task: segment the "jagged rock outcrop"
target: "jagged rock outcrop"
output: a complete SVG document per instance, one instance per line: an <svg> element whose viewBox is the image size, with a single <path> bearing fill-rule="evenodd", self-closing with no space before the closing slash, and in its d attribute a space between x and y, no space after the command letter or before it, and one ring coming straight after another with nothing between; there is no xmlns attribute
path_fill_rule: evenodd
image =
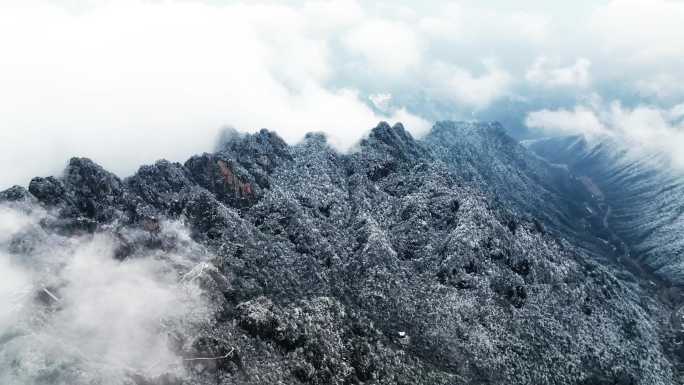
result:
<svg viewBox="0 0 684 385"><path fill-rule="evenodd" d="M360 143L358 152L342 155L328 146L322 136L311 134L301 143L290 147L273 133L265 130L253 135L233 135L214 153L195 156L183 164L161 161L141 168L134 176L121 180L85 159L73 159L62 178L34 178L27 193L19 187L0 193L0 201L31 200L70 224L86 221L89 226L75 226L79 233L116 233L123 244L118 259L135 258L135 248L171 248L156 225L162 217L181 220L190 228L192 238L212 253L211 268L198 270L215 312L193 336L176 348L182 357L215 357L206 361L188 361L186 378L147 378L132 374L133 383L242 384L287 383L322 384L538 384L542 383L595 384L676 384L675 357L663 347L670 337L670 308L636 284L617 278L617 267L598 263L586 250L600 255L591 238L572 223L575 203L562 200L577 187L571 178L533 156L507 136L500 127L440 123L425 141L415 140L401 125L380 124ZM72 226L43 222L43 231L75 232ZM138 237L126 235L132 228L137 230Z"/></svg>

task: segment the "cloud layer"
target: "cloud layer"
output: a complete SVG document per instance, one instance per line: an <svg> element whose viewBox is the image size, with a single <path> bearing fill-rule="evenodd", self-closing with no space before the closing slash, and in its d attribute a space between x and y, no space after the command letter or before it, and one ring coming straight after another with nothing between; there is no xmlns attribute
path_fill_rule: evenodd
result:
<svg viewBox="0 0 684 385"><path fill-rule="evenodd" d="M598 104L591 106L577 106L573 109L542 110L531 112L526 119L526 123L529 127L542 130L546 133L554 135L559 134L584 135L591 139L599 139L605 136L616 138L624 142L634 151L656 152L667 155L674 166L684 170L684 104L680 104L668 109L642 105L632 108L624 107L619 101L614 101L608 105Z"/></svg>
<svg viewBox="0 0 684 385"><path fill-rule="evenodd" d="M208 319L211 309L195 281L182 279L182 275L207 259L201 248L192 242L184 228L176 223L165 223L162 227L163 236L175 237L180 247L169 253L138 255L122 261L113 258L116 241L113 235L105 233L90 236L67 238L45 233L37 223L50 215L39 210L1 205L0 214L0 274L3 278L0 289L0 383L22 385L41 383L47 379L54 384L78 384L85 383L112 384L130 383L128 376L133 373L152 378L167 373L182 375L184 365L178 352L172 349L171 335L183 336L192 331L192 327Z"/></svg>
<svg viewBox="0 0 684 385"><path fill-rule="evenodd" d="M0 4L0 46L4 47L0 71L0 159L0 189L16 183L26 185L30 176L58 173L70 155L89 156L121 176L131 174L139 164L162 158L181 160L194 153L209 150L222 127L229 125L248 132L264 127L278 131L287 141L296 142L308 131L326 132L334 146L346 151L379 120L402 121L417 136L426 131L432 121L440 119L499 119L514 130L522 129L526 112L547 109L574 110L574 105L596 93L632 108L640 104L669 108L684 101L684 88L674 80L684 77L682 44L675 44L684 31L684 3L674 0L618 0L548 5L533 1L516 2L515 8L503 1L366 2L351 0L270 1L188 0L145 1L139 0L73 2L65 0L9 0ZM371 96L388 95L379 107Z"/></svg>

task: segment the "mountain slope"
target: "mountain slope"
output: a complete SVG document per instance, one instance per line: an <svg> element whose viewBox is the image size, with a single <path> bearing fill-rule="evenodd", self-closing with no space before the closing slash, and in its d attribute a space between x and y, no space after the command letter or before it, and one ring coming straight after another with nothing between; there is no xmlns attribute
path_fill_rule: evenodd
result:
<svg viewBox="0 0 684 385"><path fill-rule="evenodd" d="M609 220L612 227L629 246L632 257L640 261L661 277L677 285L684 285L684 205L684 174L679 173L662 158L655 156L645 156L634 149L627 148L615 141L607 138L591 143L580 137L568 137L530 142L529 147L543 157L552 162L566 164L574 172L591 179L601 191L612 210Z"/></svg>
<svg viewBox="0 0 684 385"><path fill-rule="evenodd" d="M168 265L179 281L196 281L210 314L163 328L183 370L108 364L108 383L161 384L361 383L408 384L574 383L595 384L672 384L678 382L671 345L670 309L639 286L616 277L615 267L599 265L587 251L598 254L569 214L577 204L562 199L578 186L563 173L539 160L502 133L474 128L459 142L457 125L440 124L425 141L417 141L401 127L381 123L360 143L358 153L340 155L328 146L321 135L311 134L299 145L289 146L266 129L254 135L234 135L216 153L197 155L183 164L162 161L141 168L133 177L122 180L86 159L72 158L63 176L32 179L28 191L17 186L0 194L6 209L39 217L38 221L0 242L3 252L26 262L37 255L46 233L58 245L76 237L87 240L106 235L112 242L112 257L124 265L153 255ZM52 368L52 383L85 383L78 374L100 364L94 358L70 354L82 348L66 341L58 358L38 352L39 360L15 362L10 354L31 336L17 323L0 337L0 378L15 383L43 379L46 367ZM70 281L44 286L62 305L32 305L47 323L69 310ZM169 220L188 228L188 238L170 232ZM169 256L180 254L203 255L185 263ZM565 230L571 234L566 240L558 236Z"/></svg>
<svg viewBox="0 0 684 385"><path fill-rule="evenodd" d="M557 235L571 239L573 243L594 258L605 262L614 251L600 238L605 231L601 221L601 207L583 183L566 168L553 165L537 157L506 134L504 129L499 123L451 122L438 122L424 141L430 145L437 157L455 173L461 175L484 191L488 192L491 200L501 201L510 209L546 227Z"/></svg>

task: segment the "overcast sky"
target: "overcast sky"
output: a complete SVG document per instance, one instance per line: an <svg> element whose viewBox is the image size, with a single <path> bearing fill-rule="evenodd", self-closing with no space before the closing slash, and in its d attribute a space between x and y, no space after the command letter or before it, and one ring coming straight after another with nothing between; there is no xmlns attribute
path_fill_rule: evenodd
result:
<svg viewBox="0 0 684 385"><path fill-rule="evenodd" d="M299 1L202 1L4 0L0 8L0 190L14 184L27 185L32 176L59 173L70 156L88 156L121 176L128 176L141 164L164 158L181 161L193 153L211 150L220 129L229 125L248 132L267 126L293 143L309 131L324 131L339 150L346 150L380 120L401 121L417 136L427 131L435 119L501 120L516 136L586 133L619 135L630 143L670 154L684 164L684 123L684 2L679 0L545 1Z"/></svg>

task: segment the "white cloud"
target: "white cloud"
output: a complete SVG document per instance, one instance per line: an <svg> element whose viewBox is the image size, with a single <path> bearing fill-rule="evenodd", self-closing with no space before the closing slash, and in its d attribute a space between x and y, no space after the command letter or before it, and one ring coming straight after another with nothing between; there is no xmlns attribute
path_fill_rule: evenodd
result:
<svg viewBox="0 0 684 385"><path fill-rule="evenodd" d="M400 108L393 111L391 115L391 120L395 122L401 122L408 130L413 136L419 138L429 133L431 126L427 121L410 113L404 108Z"/></svg>
<svg viewBox="0 0 684 385"><path fill-rule="evenodd" d="M353 25L366 18L366 12L358 1L354 0L331 0L327 1L321 0L306 2L301 12L308 22L309 27L317 32L339 30Z"/></svg>
<svg viewBox="0 0 684 385"><path fill-rule="evenodd" d="M30 274L5 253L2 247L0 247L0 276L4 277L0 281L0 331L6 331L20 319L18 315L22 303L22 299L30 290L32 284ZM2 246L8 242L17 234L38 222L34 216L23 214L15 209L0 204L0 246Z"/></svg>
<svg viewBox="0 0 684 385"><path fill-rule="evenodd" d="M684 2L676 0L612 0L606 4L598 6L591 16L589 23L590 29L601 41L604 48L611 54L626 55L633 60L653 63L666 58L681 58L684 54L684 29L682 25L684 21Z"/></svg>
<svg viewBox="0 0 684 385"><path fill-rule="evenodd" d="M1 205L0 227L13 230L4 240L0 240L0 332L4 340L0 347L0 384L35 384L46 372L65 380L76 378L85 383L126 383L131 372L153 378L163 373L183 374L182 357L172 350L169 338L173 333L185 337L194 334L193 328L209 319L212 309L203 299L201 290L195 281L178 278L208 258L203 249L189 240L186 230L176 223L163 223L161 231L168 236L174 235L185 241L175 251L156 254L152 252L122 261L114 259L115 237L104 233L88 237L63 238L46 234L39 228L27 231L28 227L47 214L29 215ZM7 246L11 235L36 245L30 252L18 254Z"/></svg>
<svg viewBox="0 0 684 385"><path fill-rule="evenodd" d="M644 98L649 103L655 100L665 105L680 102L684 96L684 88L680 80L684 75L684 44L680 44L684 39L684 2L677 0L612 0L606 3L597 5L586 21L587 41L593 48L587 51L592 57L592 63L602 66L602 80L607 86L604 92L608 93L615 89L622 89L623 95L613 95L613 98Z"/></svg>
<svg viewBox="0 0 684 385"><path fill-rule="evenodd" d="M536 13L516 12L512 12L510 17L511 22L510 31L517 31L520 35L520 36L533 42L542 42L549 38L549 29L551 21L548 16Z"/></svg>
<svg viewBox="0 0 684 385"><path fill-rule="evenodd" d="M595 112L588 108L580 106L576 106L573 110L560 109L556 110L551 110L545 109L529 113L526 118L525 122L528 127L542 130L548 133L565 135L584 134L590 136L600 135L606 133L606 129Z"/></svg>
<svg viewBox="0 0 684 385"><path fill-rule="evenodd" d="M525 76L528 81L534 84L549 88L558 87L572 87L585 88L589 86L591 82L590 71L591 62L585 58L578 58L573 65L563 67L558 65L558 61L552 60L545 56L538 57L527 71Z"/></svg>
<svg viewBox="0 0 684 385"><path fill-rule="evenodd" d="M677 99L681 100L684 96L684 85L675 74L664 72L660 72L656 74L648 75L635 81L635 88L640 95L647 97L654 97L660 100L666 100Z"/></svg>
<svg viewBox="0 0 684 385"><path fill-rule="evenodd" d="M581 134L593 139L607 135L622 141L635 152L641 151L661 153L669 157L673 165L680 168L684 168L684 123L681 119L684 114L684 107L680 104L668 109L642 105L631 108L625 108L618 100L606 105L592 107L577 106L572 110L563 109L534 111L528 114L526 120L526 125L531 128L540 129L550 134Z"/></svg>
<svg viewBox="0 0 684 385"><path fill-rule="evenodd" d="M633 109L625 108L618 102L611 103L609 117L611 128L619 133L630 143L667 154L677 167L684 167L684 123L675 121L671 118L679 114L681 106L677 106L670 110L663 109L650 106L639 106Z"/></svg>
<svg viewBox="0 0 684 385"><path fill-rule="evenodd" d="M12 263L11 259L4 253L0 251L0 272L3 278L0 282L0 330L7 330L18 321L18 309L21 303L21 299L31 286L30 276L24 270Z"/></svg>
<svg viewBox="0 0 684 385"><path fill-rule="evenodd" d="M440 84L440 80L435 79L434 82L441 91L453 99L456 103L463 104L476 108L484 108L494 101L506 95L513 81L512 76L506 71L491 63L485 63L485 72L481 74L475 74L463 68L457 67L450 67L438 66L434 71L444 84Z"/></svg>
<svg viewBox="0 0 684 385"><path fill-rule="evenodd" d="M427 15L422 17L417 21L417 25L421 32L433 39L456 40L463 38L466 26L466 21L463 6L457 3L449 2L440 8L438 14L434 15Z"/></svg>
<svg viewBox="0 0 684 385"><path fill-rule="evenodd" d="M419 38L412 28L403 23L383 20L370 20L365 22L348 32L342 39L344 45L350 52L361 55L369 65L381 75L397 76L401 75L405 76L407 71L414 69L421 63L421 44Z"/></svg>
<svg viewBox="0 0 684 385"><path fill-rule="evenodd" d="M676 121L680 119L684 118L684 102L673 107L669 110L669 116L672 121Z"/></svg>
<svg viewBox="0 0 684 385"><path fill-rule="evenodd" d="M381 111L388 111L391 106L392 95L389 93L379 93L375 94L369 95L369 99L376 108Z"/></svg>

